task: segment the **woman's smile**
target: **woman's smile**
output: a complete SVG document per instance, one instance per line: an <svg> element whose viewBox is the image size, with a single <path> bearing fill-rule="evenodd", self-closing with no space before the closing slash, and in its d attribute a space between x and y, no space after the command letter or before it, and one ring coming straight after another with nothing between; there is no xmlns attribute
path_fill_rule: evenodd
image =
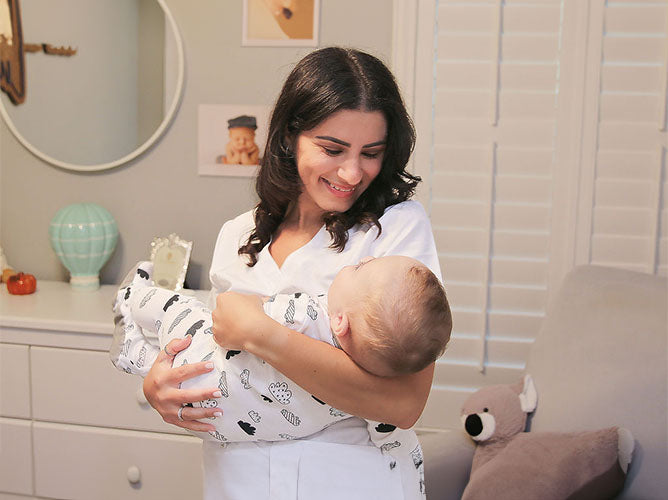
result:
<svg viewBox="0 0 668 500"><path fill-rule="evenodd" d="M346 187L339 184L336 184L324 178L321 178L326 185L330 188L335 196L345 197L350 196L355 190L357 186Z"/></svg>

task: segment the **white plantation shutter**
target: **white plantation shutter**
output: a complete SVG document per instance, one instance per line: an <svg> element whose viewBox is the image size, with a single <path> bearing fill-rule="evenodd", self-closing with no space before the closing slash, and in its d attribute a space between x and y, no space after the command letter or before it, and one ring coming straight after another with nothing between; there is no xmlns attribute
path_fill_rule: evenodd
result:
<svg viewBox="0 0 668 500"><path fill-rule="evenodd" d="M418 28L414 88L418 141L414 169L426 181L419 198L429 211L454 319L453 337L446 356L437 362L434 386L420 425L426 427L457 427L459 408L464 399L481 385L516 382L522 374L528 354L544 316L551 288L575 264L592 263L666 274L668 269L666 189L666 69L668 54L668 1L618 2L599 0L490 0L484 1L420 0L415 3Z"/></svg>
<svg viewBox="0 0 668 500"><path fill-rule="evenodd" d="M519 379L529 349L544 314L547 287L551 210L551 184L556 134L561 2L441 1L437 3L434 60L432 169L428 176L431 190L428 205L454 319L454 331L447 356L438 362L431 399L420 425L428 426L458 425L458 408L466 396L489 379L503 383ZM454 409L445 416L442 408Z"/></svg>
<svg viewBox="0 0 668 500"><path fill-rule="evenodd" d="M590 121L583 137L583 150L592 160L595 167L588 172L592 177L593 190L585 195L584 206L589 208L578 235L578 261L668 275L666 192L666 64L668 56L668 2L661 0L638 2L598 2L592 9L598 22L589 31L595 42L590 43L590 50L598 56L586 82L585 95L595 106L597 118Z"/></svg>

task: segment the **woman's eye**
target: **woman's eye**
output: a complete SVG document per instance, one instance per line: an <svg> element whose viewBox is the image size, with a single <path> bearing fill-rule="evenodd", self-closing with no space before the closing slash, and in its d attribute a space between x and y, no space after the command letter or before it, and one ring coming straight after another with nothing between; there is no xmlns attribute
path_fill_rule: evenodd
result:
<svg viewBox="0 0 668 500"><path fill-rule="evenodd" d="M330 148L323 147L325 153L331 156L336 156L340 154L341 154L342 151L340 150L328 149Z"/></svg>
<svg viewBox="0 0 668 500"><path fill-rule="evenodd" d="M378 157L381 153L381 151L377 151L373 152L363 152L362 155L363 156L366 158L370 159L374 159Z"/></svg>

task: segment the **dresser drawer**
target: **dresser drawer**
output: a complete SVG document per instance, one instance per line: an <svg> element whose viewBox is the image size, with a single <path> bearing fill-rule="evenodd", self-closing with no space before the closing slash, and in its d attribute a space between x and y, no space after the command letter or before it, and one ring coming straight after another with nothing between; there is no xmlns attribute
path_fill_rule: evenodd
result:
<svg viewBox="0 0 668 500"><path fill-rule="evenodd" d="M0 491L28 495L32 495L32 468L31 421L0 418Z"/></svg>
<svg viewBox="0 0 668 500"><path fill-rule="evenodd" d="M22 345L0 344L0 416L23 418L30 418L30 388L29 365L29 347Z"/></svg>
<svg viewBox="0 0 668 500"><path fill-rule="evenodd" d="M111 363L108 354L104 352L38 347L31 347L32 403L33 419L58 422L186 434L182 429L165 423L159 415L143 399L142 385L143 379L139 376L127 374L116 369Z"/></svg>
<svg viewBox="0 0 668 500"><path fill-rule="evenodd" d="M34 422L33 427L35 475L35 495L41 497L65 499L98 500L179 498L202 499L201 440L191 436L169 435L145 432Z"/></svg>

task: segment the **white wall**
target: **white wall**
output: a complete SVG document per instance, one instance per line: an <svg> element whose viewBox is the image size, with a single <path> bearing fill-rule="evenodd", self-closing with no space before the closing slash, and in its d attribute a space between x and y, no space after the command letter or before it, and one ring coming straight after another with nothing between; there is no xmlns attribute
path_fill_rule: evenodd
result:
<svg viewBox="0 0 668 500"><path fill-rule="evenodd" d="M67 273L49 246L48 224L58 209L70 203L87 201L101 204L113 214L119 226L120 238L116 251L102 271L102 283L116 283L131 265L149 255L149 243L154 236L175 233L195 243L187 280L191 287L208 288L208 268L217 232L224 221L252 207L255 202L252 180L239 178L197 176L197 108L199 104L250 104L271 105L291 67L312 48L283 48L241 47L242 2L209 0L167 0L179 27L185 44L186 80L183 100L175 120L158 144L134 162L110 171L86 174L61 170L39 160L22 147L2 123L0 127L0 241L11 264L18 269L34 273L40 279L68 280ZM387 1L322 0L320 45L350 45L372 52L389 62L391 49L392 13ZM68 23L78 19L75 11L69 11ZM68 30L70 24L62 24L62 30ZM51 131L57 138L58 128Z"/></svg>

